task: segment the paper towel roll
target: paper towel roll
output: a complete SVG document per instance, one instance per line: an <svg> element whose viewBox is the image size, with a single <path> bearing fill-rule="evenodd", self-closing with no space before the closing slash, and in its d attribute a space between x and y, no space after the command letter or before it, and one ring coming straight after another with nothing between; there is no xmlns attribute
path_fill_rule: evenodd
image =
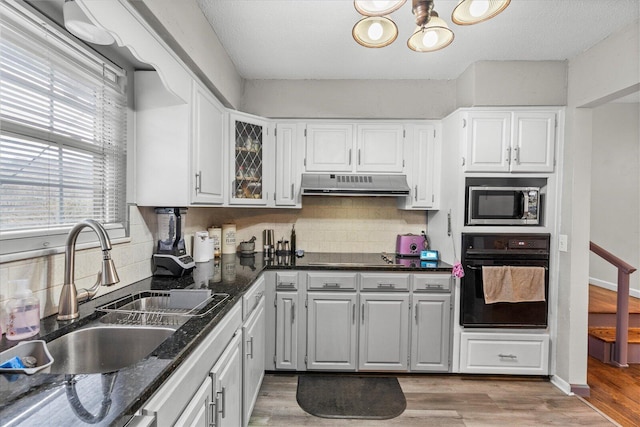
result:
<svg viewBox="0 0 640 427"><path fill-rule="evenodd" d="M209 240L209 235L207 231L197 231L194 235L194 239L193 258L196 263L208 262L210 260L209 253L210 247Z"/></svg>

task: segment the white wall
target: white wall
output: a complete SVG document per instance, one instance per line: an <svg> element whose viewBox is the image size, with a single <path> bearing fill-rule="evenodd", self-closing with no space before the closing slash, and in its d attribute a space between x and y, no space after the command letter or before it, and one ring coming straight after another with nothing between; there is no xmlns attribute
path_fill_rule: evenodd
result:
<svg viewBox="0 0 640 427"><path fill-rule="evenodd" d="M565 106L567 96L567 82L566 61L480 61L473 64L462 74L457 78L457 108L479 106Z"/></svg>
<svg viewBox="0 0 640 427"><path fill-rule="evenodd" d="M561 219L560 217L561 233L569 236L569 251L560 255L559 299L558 306L558 333L556 345L556 375L568 384L580 388L586 386L587 346L589 239L590 227L590 207L592 116L591 107L602 104L615 97L636 91L640 86L639 43L639 25L638 21L614 34L576 57L569 60L566 125L564 152Z"/></svg>
<svg viewBox="0 0 640 427"><path fill-rule="evenodd" d="M441 80L251 80L245 82L245 91L241 107L242 111L272 118L357 118L422 119L441 118L455 109L455 81Z"/></svg>
<svg viewBox="0 0 640 427"><path fill-rule="evenodd" d="M616 255L635 267L640 267L640 112L638 103L610 103L593 109L593 126L590 240ZM589 275L592 283L614 289L617 282L617 269L591 252L589 263ZM630 276L630 292L640 298L640 275L635 273Z"/></svg>

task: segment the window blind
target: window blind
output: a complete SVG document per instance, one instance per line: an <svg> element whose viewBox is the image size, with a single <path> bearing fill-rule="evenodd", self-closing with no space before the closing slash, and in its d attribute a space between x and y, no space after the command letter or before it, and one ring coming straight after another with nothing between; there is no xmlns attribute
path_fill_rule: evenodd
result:
<svg viewBox="0 0 640 427"><path fill-rule="evenodd" d="M15 8L3 2L0 7L0 121L0 239L64 233L75 223L85 218L96 219L108 228L123 227L126 220L126 140L127 100L124 88L124 71L105 61L52 24L43 22L27 11Z"/></svg>

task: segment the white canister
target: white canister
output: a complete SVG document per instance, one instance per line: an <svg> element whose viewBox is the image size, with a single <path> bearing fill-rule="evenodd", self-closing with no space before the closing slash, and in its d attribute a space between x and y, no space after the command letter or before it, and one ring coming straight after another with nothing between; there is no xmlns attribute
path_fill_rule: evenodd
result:
<svg viewBox="0 0 640 427"><path fill-rule="evenodd" d="M222 254L236 254L236 228L235 224L222 224Z"/></svg>
<svg viewBox="0 0 640 427"><path fill-rule="evenodd" d="M198 231L194 233L193 254L193 258L196 263L208 262L210 260L209 255L209 236L207 231Z"/></svg>
<svg viewBox="0 0 640 427"><path fill-rule="evenodd" d="M222 236L222 229L218 227L212 227L208 229L209 235L212 240L213 246L213 256L217 258L221 256Z"/></svg>

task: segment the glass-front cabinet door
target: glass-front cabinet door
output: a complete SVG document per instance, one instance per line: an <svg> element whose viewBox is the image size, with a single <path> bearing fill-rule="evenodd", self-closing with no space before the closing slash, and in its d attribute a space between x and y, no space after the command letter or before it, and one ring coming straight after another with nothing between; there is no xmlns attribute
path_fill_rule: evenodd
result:
<svg viewBox="0 0 640 427"><path fill-rule="evenodd" d="M230 204L237 204L266 205L269 199L269 193L273 191L269 187L273 180L269 178L271 171L268 163L272 136L266 121L250 115L235 112L230 114L230 126L233 142L231 165L231 184Z"/></svg>

